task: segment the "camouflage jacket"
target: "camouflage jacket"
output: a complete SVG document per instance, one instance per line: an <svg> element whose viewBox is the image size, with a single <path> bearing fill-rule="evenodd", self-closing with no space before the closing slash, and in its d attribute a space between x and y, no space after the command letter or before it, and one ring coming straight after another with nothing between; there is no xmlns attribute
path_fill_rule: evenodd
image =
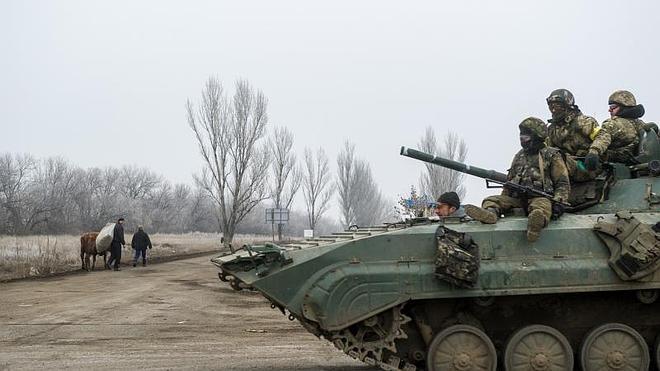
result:
<svg viewBox="0 0 660 371"><path fill-rule="evenodd" d="M548 127L548 138L546 142L549 147L554 147L559 149L566 154L576 156L586 156L591 145L598 131L598 123L594 118L584 115L579 111L575 111L568 114L565 119L558 122L550 120L551 124Z"/></svg>
<svg viewBox="0 0 660 371"><path fill-rule="evenodd" d="M634 158L639 144L639 131L644 127L644 122L638 119L629 119L615 116L603 122L601 129L596 136L590 149L606 160L612 162L618 162L626 164L635 164Z"/></svg>
<svg viewBox="0 0 660 371"><path fill-rule="evenodd" d="M509 181L518 184L540 190L553 195L555 200L567 201L570 193L570 184L568 171L564 161L559 150L555 148L543 147L537 153L529 154L525 150L521 150L515 155L507 176ZM514 196L505 188L502 193L503 195Z"/></svg>

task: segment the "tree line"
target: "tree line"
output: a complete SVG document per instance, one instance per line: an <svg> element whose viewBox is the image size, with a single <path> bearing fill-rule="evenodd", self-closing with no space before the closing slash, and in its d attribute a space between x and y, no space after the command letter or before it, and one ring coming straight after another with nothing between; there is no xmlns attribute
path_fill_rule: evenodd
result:
<svg viewBox="0 0 660 371"><path fill-rule="evenodd" d="M263 92L253 88L247 80L236 80L233 94L228 93L217 78L211 77L206 82L197 104L187 100L187 123L194 133L203 163L201 175L195 177L196 184L213 200L226 242L231 243L236 229L256 206L270 198L276 208L289 208L297 191L302 190L308 227L314 230L329 208L332 197L336 193L341 216L341 226L376 224L393 215L393 202L383 195L373 178L369 163L355 156L355 145L347 141L338 155L336 177L332 176L328 158L323 149L305 148L303 161L299 166L293 148L293 135L287 128L276 128L267 139L268 101ZM462 174L432 166L427 166L420 179L421 189L435 199L444 191L454 190L462 195L465 191L461 188ZM433 129L429 128L420 141L420 147L424 150L461 161L465 159L468 147L455 134L449 134L442 147L436 140Z"/></svg>
<svg viewBox="0 0 660 371"><path fill-rule="evenodd" d="M374 225L393 218L395 200L383 194L375 180L369 163L356 155L356 145L347 140L336 158L336 174L332 172L330 160L322 148L305 148L301 160L293 150L294 135L288 128L280 126L268 130L267 97L244 80L235 82L233 94L227 93L219 79L209 78L202 90L201 99L195 104L189 100L186 105L187 121L198 146L203 166L193 178L193 185L175 184L146 168L131 166L83 169L60 156L38 159L28 154L0 153L0 234L59 234L98 230L108 223L124 216L130 231L140 224L153 233L222 232L228 244L236 233L252 233L300 236L302 229L314 229L318 234L354 225L363 226ZM435 199L445 191L454 190L463 195L462 174L438 167L426 165L419 181L421 191ZM465 143L451 132L441 144L430 126L418 142L421 150L462 161L468 152ZM290 209L290 222L273 230L265 223L264 208ZM334 199L338 204L339 220L333 220L326 215ZM297 199L303 207L294 208Z"/></svg>
<svg viewBox="0 0 660 371"><path fill-rule="evenodd" d="M38 159L30 155L5 153L0 156L0 234L13 234L17 235L75 233L86 231L98 231L107 223L124 216L132 229L141 223L155 232L217 231L217 225L213 205L203 191L185 184L174 184L148 169L131 166L82 169L61 157Z"/></svg>

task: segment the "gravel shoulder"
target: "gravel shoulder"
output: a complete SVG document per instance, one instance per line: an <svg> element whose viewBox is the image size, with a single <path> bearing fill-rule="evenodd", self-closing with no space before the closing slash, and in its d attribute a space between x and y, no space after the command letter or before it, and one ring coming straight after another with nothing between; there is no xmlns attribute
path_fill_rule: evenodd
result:
<svg viewBox="0 0 660 371"><path fill-rule="evenodd" d="M217 272L207 256L135 268L123 268L121 272L99 271L82 274L13 282L0 284L0 370L57 369L205 369L240 370L369 370L373 369L349 358L331 344L308 333L296 322L291 322L277 310L272 310L265 299L255 293L234 291L217 279Z"/></svg>

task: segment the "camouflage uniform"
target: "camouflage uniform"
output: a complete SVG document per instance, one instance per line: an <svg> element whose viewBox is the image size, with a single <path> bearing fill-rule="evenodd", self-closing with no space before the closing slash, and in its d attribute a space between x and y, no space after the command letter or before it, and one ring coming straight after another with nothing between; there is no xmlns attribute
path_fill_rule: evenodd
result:
<svg viewBox="0 0 660 371"><path fill-rule="evenodd" d="M529 154L522 150L515 155L508 173L508 181L525 186L543 191L550 194L554 194L554 199L560 201L567 202L570 191L570 185L568 172L560 152L554 148L544 147L537 153ZM552 206L551 201L543 197L524 199L505 188L500 195L487 197L482 204L482 208L495 208L499 213L512 208L526 207L529 214L536 209L540 209L548 221L552 215Z"/></svg>
<svg viewBox="0 0 660 371"><path fill-rule="evenodd" d="M639 145L639 132L646 123L638 119L628 119L615 116L603 122L602 128L596 137L590 151L594 151L606 161L623 163L631 165L636 163L634 159Z"/></svg>
<svg viewBox="0 0 660 371"><path fill-rule="evenodd" d="M584 115L579 110L571 112L562 120L558 122L550 120L551 124L548 127L548 136L547 143L549 147L554 147L559 149L566 154L576 156L585 156L588 152L591 146L595 136L598 132L598 122L592 117Z"/></svg>
<svg viewBox="0 0 660 371"><path fill-rule="evenodd" d="M583 157L587 155L593 144L593 140L599 132L598 122L592 117L583 114L578 110L570 112L563 120L554 121L550 120L551 123L548 128L547 146L558 148L565 155L567 168L571 179L575 181L584 181L593 179L598 175L599 171L587 171L576 159L576 157Z"/></svg>
<svg viewBox="0 0 660 371"><path fill-rule="evenodd" d="M639 131L644 129L645 123L638 118L626 118L617 116L613 116L603 122L602 127L595 138L593 143L589 150L590 153L594 153L606 161L623 163L630 165L637 163L634 158L636 154L639 144ZM615 91L609 98L608 103L619 105L622 109L640 107L641 111L640 118L643 113L643 106L637 105L634 97L629 91Z"/></svg>
<svg viewBox="0 0 660 371"><path fill-rule="evenodd" d="M520 150L514 157L507 176L507 181L546 192L553 195L555 200L564 202L568 201L570 190L569 173L559 150L542 145L539 150L531 153L525 149ZM469 216L486 223L494 223L501 213L512 208L525 208L528 213L528 239L533 242L537 239L541 229L547 225L553 213L551 201L543 197L526 198L505 188L500 195L487 197L483 202L481 209L467 204L466 211ZM521 131L526 128L532 130L541 142L546 139L547 133L545 124L542 120L535 118L526 118L520 125Z"/></svg>

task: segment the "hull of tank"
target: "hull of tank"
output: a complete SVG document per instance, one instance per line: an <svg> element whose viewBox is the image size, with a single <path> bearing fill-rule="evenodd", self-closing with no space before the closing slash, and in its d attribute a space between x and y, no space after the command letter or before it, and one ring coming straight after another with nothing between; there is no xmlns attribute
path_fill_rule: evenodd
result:
<svg viewBox="0 0 660 371"><path fill-rule="evenodd" d="M377 235L295 251L288 251L286 264L273 264L266 273L257 269L237 269L231 265L243 252L223 258L230 264L215 263L238 280L261 292L278 308L288 311L290 319L298 319L308 330L333 342L337 347L353 357L385 369L426 370L427 349L434 336L451 325L464 324L481 329L492 341L498 353L502 354L512 333L527 325L548 325L564 334L574 353L578 350L588 332L602 323L624 323L637 329L652 350L660 328L660 308L656 302L645 304L638 299L638 293L655 293L660 287L660 273L656 272L642 281L622 281L609 266L610 251L592 229L598 220L615 222L614 214L569 215L550 224L535 244L526 243L526 217L508 217L491 226L475 222L443 224L447 228L470 235L480 248L481 261L478 284L472 289L458 288L434 277L436 249L435 233L440 224L434 223L399 229ZM367 323L375 318L386 323L387 331L402 334L371 343L359 338ZM660 217L655 211L634 214L644 224L654 224ZM401 320L393 321L391 316L399 316ZM505 367L500 356L499 368Z"/></svg>
<svg viewBox="0 0 660 371"><path fill-rule="evenodd" d="M531 246L525 240L526 218L506 218L494 225L486 225L476 222L445 225L450 229L469 234L480 247L481 261L478 285L473 289L459 289L434 277L436 246L434 235L438 225L434 224L412 227L362 239L291 252L292 263L273 270L263 277L258 277L254 270L230 272L239 279L263 293L276 304L282 306L295 315L319 323L322 328L332 330L343 328L386 308L411 300L519 295L652 289L660 288L660 272L656 273L643 282L623 282L608 265L609 251L592 230L596 220L614 221L614 215L595 215L567 215L544 230L541 239ZM652 213L636 214L639 220L650 225L660 219L660 214ZM228 262L236 257L230 256Z"/></svg>

